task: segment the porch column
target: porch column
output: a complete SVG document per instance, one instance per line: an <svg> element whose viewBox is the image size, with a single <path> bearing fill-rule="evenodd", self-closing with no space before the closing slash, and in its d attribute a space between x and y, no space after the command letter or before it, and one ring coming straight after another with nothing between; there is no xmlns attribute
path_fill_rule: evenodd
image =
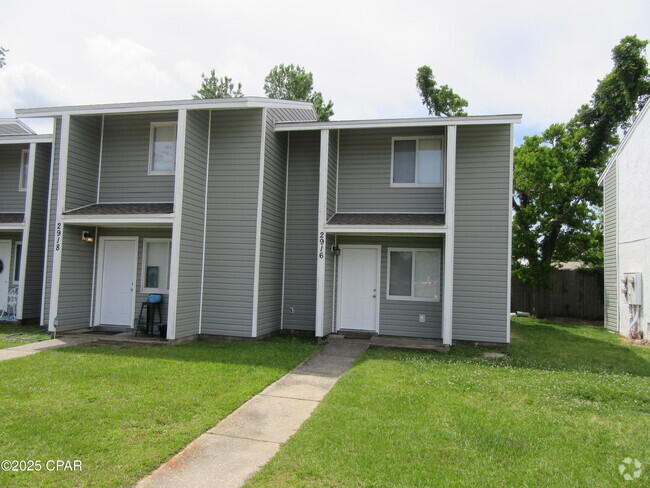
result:
<svg viewBox="0 0 650 488"><path fill-rule="evenodd" d="M445 236L445 244L444 251L445 255L444 264L443 310L442 333L443 344L451 346L452 338L453 296L454 262L455 205L456 140L457 127L453 125L447 127L446 154L445 206L445 219L447 230Z"/></svg>
<svg viewBox="0 0 650 488"><path fill-rule="evenodd" d="M329 157L329 130L325 129L321 130L320 153L319 190L318 225L317 248L317 277L316 300L316 314L315 333L316 337L323 337L324 308L325 286L325 269L326 237L325 228L327 212L328 161Z"/></svg>

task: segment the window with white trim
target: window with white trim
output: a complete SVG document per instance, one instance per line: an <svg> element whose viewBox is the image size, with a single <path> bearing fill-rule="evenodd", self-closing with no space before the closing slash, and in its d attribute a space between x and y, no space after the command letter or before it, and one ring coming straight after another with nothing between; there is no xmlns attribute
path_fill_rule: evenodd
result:
<svg viewBox="0 0 650 488"><path fill-rule="evenodd" d="M22 242L16 242L14 248L14 263L13 284L20 284L20 266L22 254Z"/></svg>
<svg viewBox="0 0 650 488"><path fill-rule="evenodd" d="M169 283L171 248L171 239L143 239L142 278L142 293L168 293L169 289Z"/></svg>
<svg viewBox="0 0 650 488"><path fill-rule="evenodd" d="M20 173L19 186L19 191L26 191L27 189L29 174L29 149L24 149L21 153Z"/></svg>
<svg viewBox="0 0 650 488"><path fill-rule="evenodd" d="M155 122L151 123L150 138L149 161L149 174L160 175L171 175L175 172L177 122Z"/></svg>
<svg viewBox="0 0 650 488"><path fill-rule="evenodd" d="M431 187L442 186L443 178L443 140L441 135L432 137L413 137L407 138L395 137L392 141L392 175L391 186L418 186Z"/></svg>
<svg viewBox="0 0 650 488"><path fill-rule="evenodd" d="M425 301L440 301L441 249L420 249L388 248L388 270L387 299Z"/></svg>

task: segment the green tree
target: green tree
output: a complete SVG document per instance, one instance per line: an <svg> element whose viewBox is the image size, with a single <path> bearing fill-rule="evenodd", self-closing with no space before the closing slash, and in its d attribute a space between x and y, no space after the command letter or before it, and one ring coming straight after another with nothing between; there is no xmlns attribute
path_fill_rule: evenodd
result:
<svg viewBox="0 0 650 488"><path fill-rule="evenodd" d="M191 96L195 99L234 98L243 97L244 95L241 90L242 84L238 83L236 89L232 81L232 79L226 76L220 78L216 77L215 70L211 69L210 76L206 76L205 73L201 73L202 81L201 86L197 93Z"/></svg>
<svg viewBox="0 0 650 488"><path fill-rule="evenodd" d="M1 47L0 48L0 68L4 67L6 64L5 58L6 54L9 50L5 48Z"/></svg>
<svg viewBox="0 0 650 488"><path fill-rule="evenodd" d="M331 100L325 103L322 93L313 89L313 74L310 72L306 72L304 68L293 64L287 65L281 64L272 68L265 79L264 88L265 93L268 97L276 99L304 101L311 102L314 106L319 121L328 121L334 113L333 108L333 103Z"/></svg>
<svg viewBox="0 0 650 488"><path fill-rule="evenodd" d="M425 65L418 68L416 76L416 86L423 103L428 109L429 115L460 116L465 116L468 114L463 110L468 106L468 102L457 94L447 85L438 85L433 74L431 67Z"/></svg>
<svg viewBox="0 0 650 488"><path fill-rule="evenodd" d="M602 267L602 221L601 217L602 193L597 181L619 140L618 133L626 129L650 95L650 79L645 51L648 41L639 40L636 36L627 36L612 51L613 69L598 85L589 103L582 106L567 124L554 123L540 135L525 137L523 144L514 150L514 164L513 273L526 282L545 286L554 261L582 261L592 267Z"/></svg>

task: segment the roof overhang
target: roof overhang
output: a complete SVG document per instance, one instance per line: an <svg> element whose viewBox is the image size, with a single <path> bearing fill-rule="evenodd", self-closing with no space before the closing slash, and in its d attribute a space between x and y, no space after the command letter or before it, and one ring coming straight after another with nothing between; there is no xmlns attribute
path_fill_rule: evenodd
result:
<svg viewBox="0 0 650 488"><path fill-rule="evenodd" d="M312 122L278 122L275 127L276 132L302 131L332 129L353 129L386 128L441 126L458 125L516 124L521 122L522 114L507 114L505 115L486 115L455 117L437 117L390 119L360 120L336 121L322 122L318 121Z"/></svg>
<svg viewBox="0 0 650 488"><path fill-rule="evenodd" d="M0 144L17 144L40 143L50 143L54 140L52 134L46 134L42 135L36 134L26 134L22 135L10 135L0 136Z"/></svg>
<svg viewBox="0 0 650 488"><path fill-rule="evenodd" d="M15 118L0 118L0 125L9 125L16 126L21 129L22 129L24 134L35 134L35 132L27 125L21 121Z"/></svg>
<svg viewBox="0 0 650 488"><path fill-rule="evenodd" d="M25 225L24 223L0 223L0 231L20 231L20 232L24 231Z"/></svg>
<svg viewBox="0 0 650 488"><path fill-rule="evenodd" d="M237 98L187 100L161 101L89 105L15 109L17 117L32 118L61 116L65 114L74 115L91 115L127 113L158 112L176 111L182 109L192 110L205 109L269 108L284 108L313 109L313 104L309 102L270 99L262 97L242 97Z"/></svg>
<svg viewBox="0 0 650 488"><path fill-rule="evenodd" d="M447 231L447 226L375 226L329 225L324 225L325 232L335 234L366 234L389 235L403 235L426 234L445 234Z"/></svg>
<svg viewBox="0 0 650 488"><path fill-rule="evenodd" d="M133 225L142 226L166 224L172 225L174 214L135 214L132 215L63 215L60 220L65 224L101 226L102 225Z"/></svg>

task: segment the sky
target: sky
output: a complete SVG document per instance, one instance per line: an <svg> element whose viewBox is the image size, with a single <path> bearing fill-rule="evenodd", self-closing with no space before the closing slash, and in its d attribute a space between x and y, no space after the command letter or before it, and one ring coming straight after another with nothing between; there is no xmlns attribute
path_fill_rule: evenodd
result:
<svg viewBox="0 0 650 488"><path fill-rule="evenodd" d="M189 99L200 86L201 73L215 69L218 76L226 75L242 83L245 95L263 96L264 77L276 64L298 64L313 73L315 89L334 102L334 120L428 116L414 85L417 67L430 65L439 83L448 85L469 101L469 115L521 113L524 119L515 132L516 143L555 122L567 121L582 103L587 103L598 81L612 69L611 50L625 35L634 34L650 40L650 4L647 0L537 1L425 1L411 0L389 1L303 1L133 0L125 1L31 0L4 3L0 20L0 46L9 49L6 66L0 70L0 117L13 117L16 108L140 101ZM51 133L51 121L34 119L25 121L40 133Z"/></svg>

